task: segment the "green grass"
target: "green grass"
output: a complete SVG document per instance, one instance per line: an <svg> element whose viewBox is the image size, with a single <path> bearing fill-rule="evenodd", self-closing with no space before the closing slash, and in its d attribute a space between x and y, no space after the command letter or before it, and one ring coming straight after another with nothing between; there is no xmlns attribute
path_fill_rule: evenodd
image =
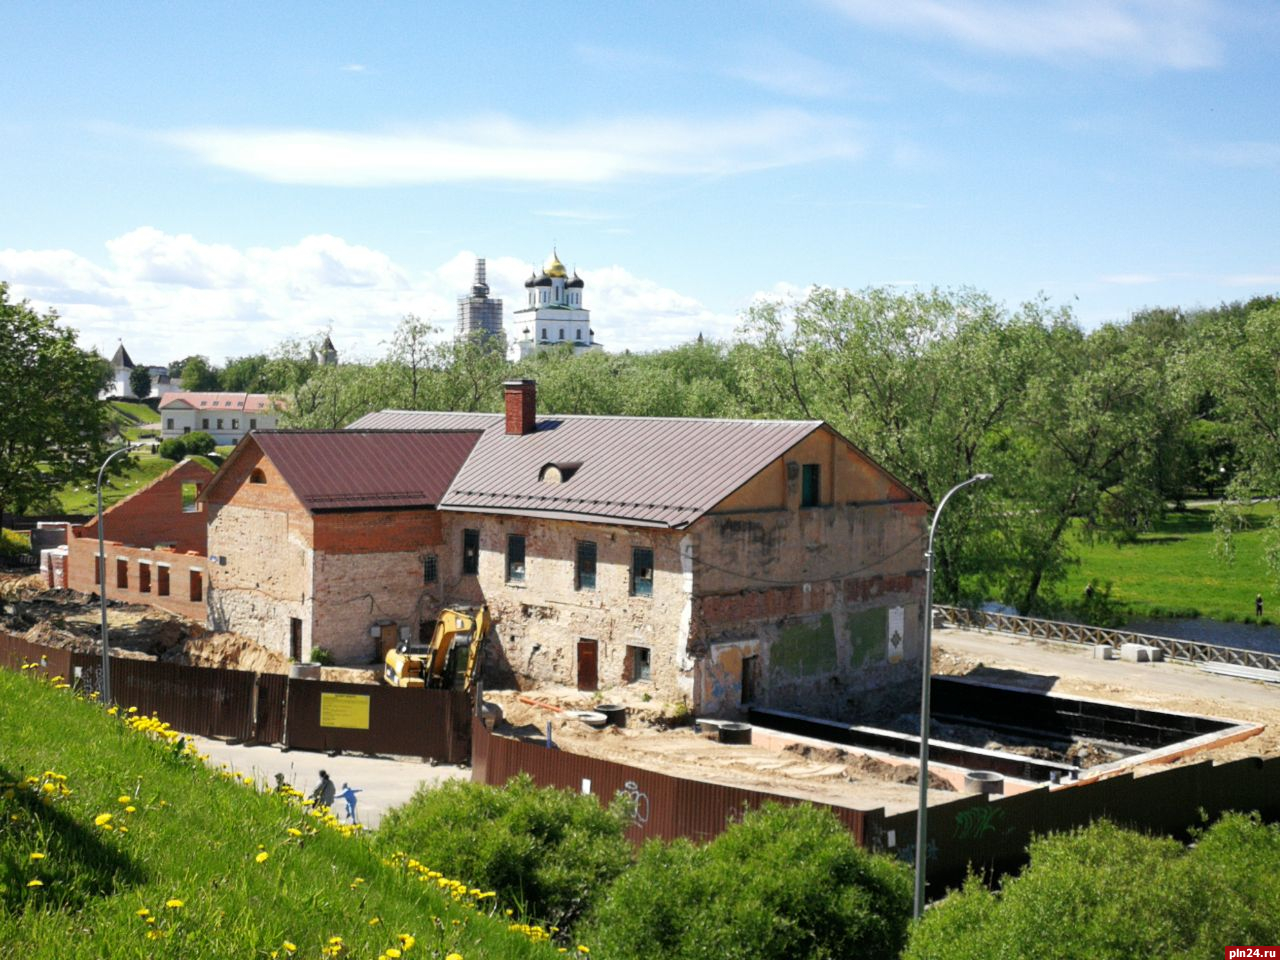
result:
<svg viewBox="0 0 1280 960"><path fill-rule="evenodd" d="M174 462L149 453L133 453L129 455L130 464L123 473L103 479L103 505L105 509L151 482L174 466ZM81 514L91 514L96 512L96 490L94 480L78 484L69 485L57 491L55 495L62 513Z"/></svg>
<svg viewBox="0 0 1280 960"><path fill-rule="evenodd" d="M108 421L129 441L138 441L159 437L159 431L155 429L142 429L143 425L153 425L159 423L160 418L158 413L145 404L125 401L109 401Z"/></svg>
<svg viewBox="0 0 1280 960"><path fill-rule="evenodd" d="M159 414L144 402L117 401L110 401L111 407L129 421L138 424L153 424L159 422Z"/></svg>
<svg viewBox="0 0 1280 960"><path fill-rule="evenodd" d="M32 675L0 671L0 956L30 959L170 958L377 957L400 947L399 934L411 934L417 942L404 957L520 958L555 957L555 948L509 928L502 905L453 886L408 865L404 857L385 862L366 837L315 816L286 795L260 794L230 774L209 770L179 744L143 730ZM448 863L434 867L449 878ZM344 949L331 952L338 936Z"/></svg>
<svg viewBox="0 0 1280 960"><path fill-rule="evenodd" d="M1280 612L1280 593L1266 570L1263 557L1261 528L1276 514L1276 504L1267 503L1251 506L1247 513L1248 529L1235 537L1236 557L1230 565L1214 557L1213 508L1195 506L1181 513L1171 512L1151 532L1142 534L1134 544L1075 544L1081 563L1070 571L1062 590L1073 602L1082 597L1085 584L1092 579L1096 587L1111 582L1110 602L1126 617L1169 616L1199 616L1228 621L1253 620L1255 595L1262 592L1268 613Z"/></svg>

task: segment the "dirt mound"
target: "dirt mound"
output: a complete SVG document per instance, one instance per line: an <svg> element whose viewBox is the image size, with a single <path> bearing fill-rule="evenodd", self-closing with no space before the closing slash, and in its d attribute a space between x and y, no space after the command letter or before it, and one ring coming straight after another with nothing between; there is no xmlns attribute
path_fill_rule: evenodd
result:
<svg viewBox="0 0 1280 960"><path fill-rule="evenodd" d="M287 674L289 669L288 659L247 638L232 633L210 633L186 641L184 645L174 647L161 657L165 661L195 666L216 667L266 673Z"/></svg>
<svg viewBox="0 0 1280 960"><path fill-rule="evenodd" d="M807 744L792 743L783 748L784 752L797 755L805 759L825 763L843 763L851 779L871 779L904 784L918 784L918 768L912 764L898 764L861 754L851 753L837 747L819 747ZM955 789L950 782L935 773L929 775L930 789L951 791Z"/></svg>
<svg viewBox="0 0 1280 960"><path fill-rule="evenodd" d="M40 594L46 590L46 583L43 576L37 574L28 576L0 575L0 600L6 601L25 600Z"/></svg>

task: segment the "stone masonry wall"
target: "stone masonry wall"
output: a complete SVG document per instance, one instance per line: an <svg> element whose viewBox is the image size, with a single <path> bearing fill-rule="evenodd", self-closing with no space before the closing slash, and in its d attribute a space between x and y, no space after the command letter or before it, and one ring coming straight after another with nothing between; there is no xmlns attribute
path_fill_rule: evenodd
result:
<svg viewBox="0 0 1280 960"><path fill-rule="evenodd" d="M447 604L488 603L499 642L488 658L487 682L578 684L578 640L597 640L599 685L601 689L629 682L628 646L650 649L651 679L642 683L658 700L679 700L683 692L678 652L689 599L679 553L680 534L672 531L553 520L445 512L441 567ZM630 595L632 547L648 547L655 553L652 597ZM595 589L575 590L576 542L581 540L595 542L598 551ZM526 537L526 571L523 583L508 582L506 574L507 535L522 534ZM462 574L463 531L468 528L480 531L479 573L475 577Z"/></svg>

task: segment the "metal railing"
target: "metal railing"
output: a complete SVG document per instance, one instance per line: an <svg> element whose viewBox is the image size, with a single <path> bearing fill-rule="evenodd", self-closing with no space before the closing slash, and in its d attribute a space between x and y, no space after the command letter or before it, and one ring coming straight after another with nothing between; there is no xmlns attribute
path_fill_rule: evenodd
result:
<svg viewBox="0 0 1280 960"><path fill-rule="evenodd" d="M934 605L934 611L948 626L995 631L1024 637L1088 645L1106 645L1119 648L1124 643L1142 644L1160 649L1166 658L1194 662L1215 662L1268 670L1280 670L1280 655L1240 648L1203 643L1083 624L1062 622L998 613L990 613L956 606Z"/></svg>

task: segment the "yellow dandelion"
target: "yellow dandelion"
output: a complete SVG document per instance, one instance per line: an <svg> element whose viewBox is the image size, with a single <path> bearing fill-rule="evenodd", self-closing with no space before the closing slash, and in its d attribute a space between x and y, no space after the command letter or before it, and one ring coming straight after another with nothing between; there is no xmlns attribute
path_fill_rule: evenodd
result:
<svg viewBox="0 0 1280 960"><path fill-rule="evenodd" d="M49 782L45 782L40 789L47 794L55 792L56 787L53 783Z"/></svg>
<svg viewBox="0 0 1280 960"><path fill-rule="evenodd" d="M375 926L381 924L381 918L376 916L371 918L367 923L371 926Z"/></svg>
<svg viewBox="0 0 1280 960"><path fill-rule="evenodd" d="M266 850L258 853L255 857L255 861L258 863L263 863L269 858L270 854Z"/></svg>
<svg viewBox="0 0 1280 960"><path fill-rule="evenodd" d="M33 888L37 887L41 887L44 885L42 881L38 879L33 879L27 883L27 887Z"/></svg>
<svg viewBox="0 0 1280 960"><path fill-rule="evenodd" d="M132 799L129 795L122 795L117 798L119 803L123 805L126 805L130 803Z"/></svg>
<svg viewBox="0 0 1280 960"><path fill-rule="evenodd" d="M37 851L30 853L29 858L32 861L38 861L46 858L46 854L45 853Z"/></svg>
<svg viewBox="0 0 1280 960"><path fill-rule="evenodd" d="M113 818L113 814L109 813L103 813L95 817L94 824L100 827L107 825Z"/></svg>
<svg viewBox="0 0 1280 960"><path fill-rule="evenodd" d="M302 831L294 827L290 827L287 831L289 835L294 837L298 837L302 836Z"/></svg>
<svg viewBox="0 0 1280 960"><path fill-rule="evenodd" d="M450 953L446 958L446 960L463 960L462 954L456 953Z"/></svg>
<svg viewBox="0 0 1280 960"><path fill-rule="evenodd" d="M136 806L130 805L125 807L125 812L132 813L136 812Z"/></svg>
<svg viewBox="0 0 1280 960"><path fill-rule="evenodd" d="M580 944L577 947L578 952L582 954L589 954L590 952L588 947Z"/></svg>
<svg viewBox="0 0 1280 960"><path fill-rule="evenodd" d="M292 954L296 952L297 946L293 943L287 940L282 942L282 947L287 953Z"/></svg>
<svg viewBox="0 0 1280 960"><path fill-rule="evenodd" d="M166 901L165 906L170 909L181 909L184 905L184 901L177 898L172 898Z"/></svg>
<svg viewBox="0 0 1280 960"><path fill-rule="evenodd" d="M386 949L385 956L392 960L396 960L402 956L402 951L394 947Z"/></svg>
<svg viewBox="0 0 1280 960"><path fill-rule="evenodd" d="M149 916L150 912L148 908L143 907L134 912L136 916L144 918Z"/></svg>
<svg viewBox="0 0 1280 960"><path fill-rule="evenodd" d="M409 934L400 934L398 938L403 948L407 950L414 946L416 940L414 936Z"/></svg>

